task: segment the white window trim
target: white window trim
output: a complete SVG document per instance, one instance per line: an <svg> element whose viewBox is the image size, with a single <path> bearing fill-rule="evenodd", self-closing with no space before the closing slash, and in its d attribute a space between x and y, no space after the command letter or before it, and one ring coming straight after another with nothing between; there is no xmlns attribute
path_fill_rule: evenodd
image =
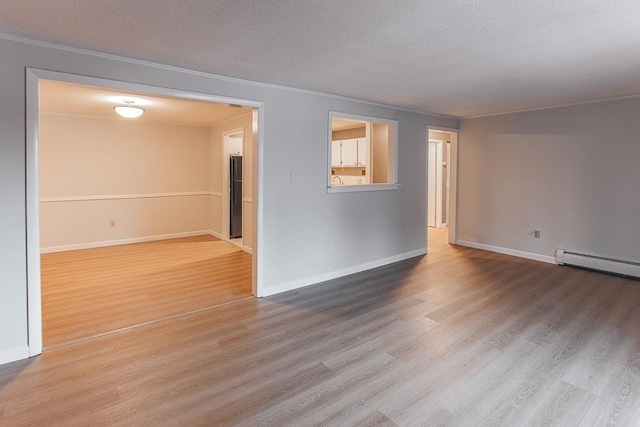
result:
<svg viewBox="0 0 640 427"><path fill-rule="evenodd" d="M356 192L369 191L381 191L398 189L400 185L398 181L398 150L399 142L398 138L399 128L399 122L396 120L338 112L334 111L329 111L328 124L327 157L327 193L334 193ZM386 124L394 126L395 134L393 152L393 162L388 165L393 168L392 178L394 182L383 184L364 184L339 186L333 187L331 182L332 178L332 121L333 117Z"/></svg>

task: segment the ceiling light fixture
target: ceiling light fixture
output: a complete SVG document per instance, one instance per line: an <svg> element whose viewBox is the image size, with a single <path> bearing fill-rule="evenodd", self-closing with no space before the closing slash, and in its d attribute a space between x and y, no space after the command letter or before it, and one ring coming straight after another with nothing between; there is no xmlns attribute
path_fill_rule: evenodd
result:
<svg viewBox="0 0 640 427"><path fill-rule="evenodd" d="M141 108L132 106L134 101L125 100L124 103L128 105L124 106L117 106L113 107L116 112L121 116L127 118L135 118L139 117L143 114L145 110Z"/></svg>

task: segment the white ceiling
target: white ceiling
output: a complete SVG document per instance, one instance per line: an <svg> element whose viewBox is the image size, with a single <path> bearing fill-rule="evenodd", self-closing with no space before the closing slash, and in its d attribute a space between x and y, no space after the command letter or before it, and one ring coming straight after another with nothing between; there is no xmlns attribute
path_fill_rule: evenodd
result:
<svg viewBox="0 0 640 427"><path fill-rule="evenodd" d="M200 126L210 126L234 117L249 113L251 108L243 108L231 107L225 104L189 100L130 92L124 92L111 89L68 83L43 80L40 84L39 108L41 112L58 114L121 119L119 115L114 111L113 106L126 105L124 100L134 101L133 106L137 106L146 110L141 117L134 119L122 119L147 122L166 123Z"/></svg>
<svg viewBox="0 0 640 427"><path fill-rule="evenodd" d="M636 0L402 0L281 0L274 2L259 0L82 0L1 0L0 5L0 32L4 33L234 77L338 94L428 112L463 117L591 101L601 99L640 94L640 1Z"/></svg>
<svg viewBox="0 0 640 427"><path fill-rule="evenodd" d="M331 124L332 126L332 131L337 131L348 130L352 129L365 128L365 122L338 118L334 117Z"/></svg>

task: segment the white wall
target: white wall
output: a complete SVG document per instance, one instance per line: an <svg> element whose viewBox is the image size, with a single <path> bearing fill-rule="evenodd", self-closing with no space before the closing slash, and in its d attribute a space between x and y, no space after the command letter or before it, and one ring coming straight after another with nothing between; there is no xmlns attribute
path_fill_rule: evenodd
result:
<svg viewBox="0 0 640 427"><path fill-rule="evenodd" d="M311 283L350 271L359 266L369 266L425 251L425 142L427 126L442 127L457 127L457 121L397 110L340 98L222 78L134 61L4 39L0 41L0 190L0 273L0 363L26 356L27 336L25 186L25 67L29 67L187 91L260 101L264 103L262 181L263 225L259 232L262 291L267 294ZM328 114L329 110L399 120L399 189L391 191L327 194L327 168ZM329 252L330 243L335 243L335 252ZM295 172L294 180L290 183L290 172Z"/></svg>
<svg viewBox="0 0 640 427"><path fill-rule="evenodd" d="M638 188L640 177L638 162L640 158L640 97L622 100L465 120L461 122L459 141L459 240L552 257L557 247L612 257L640 261L640 198ZM527 229L541 229L541 238L537 240L525 233Z"/></svg>
<svg viewBox="0 0 640 427"><path fill-rule="evenodd" d="M209 187L211 194L209 200L209 228L216 237L222 238L222 201L223 197L222 190L222 163L223 153L221 136L217 134L214 127L209 127L209 161L210 169L218 171L220 173L210 173L209 178Z"/></svg>
<svg viewBox="0 0 640 427"><path fill-rule="evenodd" d="M41 244L43 251L60 250L99 246L135 240L209 232L209 128L203 127L153 123L116 118L112 119L46 114L40 114L39 168L41 223ZM110 227L110 221L115 221L115 227Z"/></svg>

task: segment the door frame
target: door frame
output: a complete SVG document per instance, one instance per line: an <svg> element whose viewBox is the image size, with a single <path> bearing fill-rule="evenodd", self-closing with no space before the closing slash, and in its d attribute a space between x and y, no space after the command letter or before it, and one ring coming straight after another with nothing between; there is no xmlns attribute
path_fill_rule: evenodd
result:
<svg viewBox="0 0 640 427"><path fill-rule="evenodd" d="M120 90L145 93L152 95L161 95L193 100L240 105L253 108L252 120L253 134L252 143L258 145L251 148L257 157L253 163L253 200L258 202L253 204L253 243L252 270L252 293L256 296L262 296L263 292L264 274L262 264L264 250L262 237L263 211L263 193L264 103L260 101L211 94L93 77L32 68L26 68L26 233L27 265L27 312L29 357L43 353L41 272L40 251L40 219L38 178L39 172L39 80L50 80L110 88Z"/></svg>
<svg viewBox="0 0 640 427"><path fill-rule="evenodd" d="M243 209L244 207L244 186L244 160L245 156L244 149L244 145L246 140L245 127L243 126L222 132L222 143L223 151L222 155L223 159L222 172L222 223L222 236L223 240L230 241L230 166L229 161L230 155L228 144L226 138L231 135L239 133L242 133L243 137L243 150L241 155L243 156ZM244 224L243 226L243 235L244 233Z"/></svg>
<svg viewBox="0 0 640 427"><path fill-rule="evenodd" d="M451 133L450 158L449 173L450 177L449 198L448 227L449 229L448 236L448 244L458 244L458 183L459 173L458 169L459 149L459 129L435 126L428 126L426 138L426 168L428 168L429 162L429 151L428 147L430 131L443 132ZM427 226L425 230L426 241L425 246L428 251L428 237L426 232ZM428 213L426 211L426 202L425 205L425 225ZM426 185L426 196L428 201L428 185ZM428 179L428 169L425 177Z"/></svg>

